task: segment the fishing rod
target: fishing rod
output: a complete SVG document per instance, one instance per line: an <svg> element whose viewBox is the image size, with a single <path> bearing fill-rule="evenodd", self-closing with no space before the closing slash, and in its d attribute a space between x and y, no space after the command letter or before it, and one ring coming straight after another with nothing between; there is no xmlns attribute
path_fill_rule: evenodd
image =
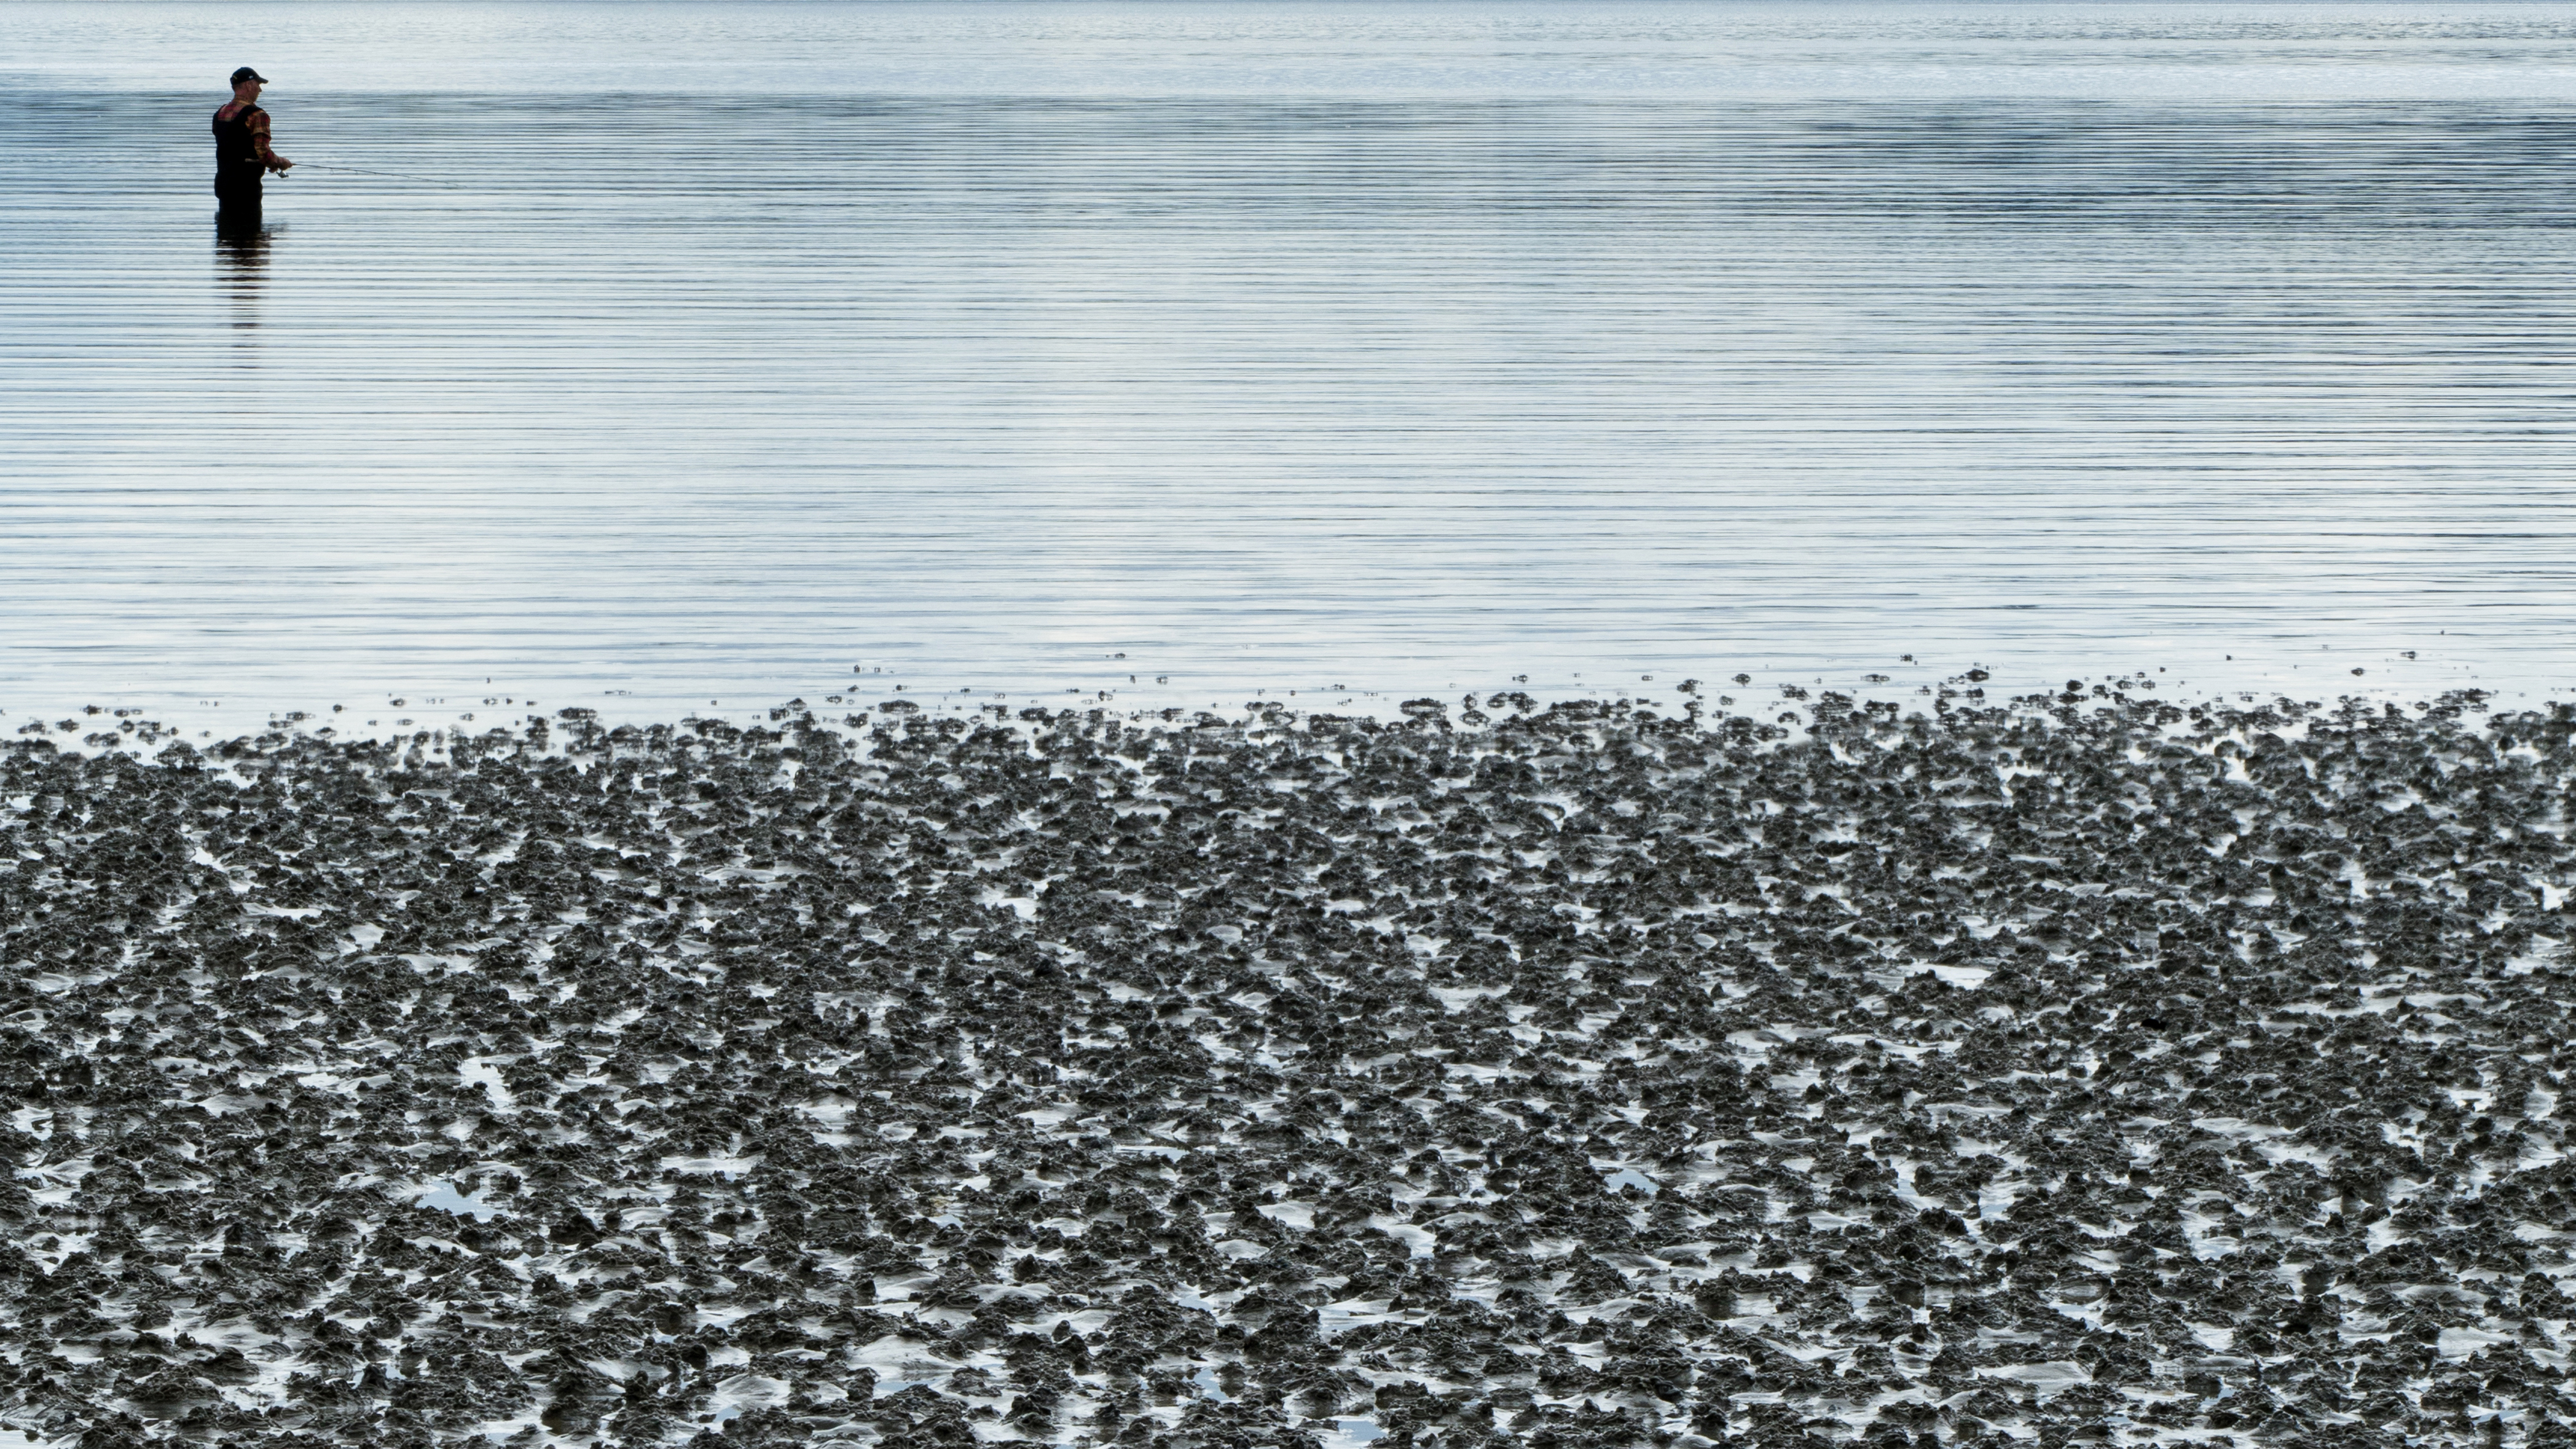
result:
<svg viewBox="0 0 2576 1449"><path fill-rule="evenodd" d="M460 188L463 184L400 173L389 173L375 170L306 162L298 162L293 169L308 169L401 180L442 187ZM275 173L281 177L291 175L291 171Z"/></svg>

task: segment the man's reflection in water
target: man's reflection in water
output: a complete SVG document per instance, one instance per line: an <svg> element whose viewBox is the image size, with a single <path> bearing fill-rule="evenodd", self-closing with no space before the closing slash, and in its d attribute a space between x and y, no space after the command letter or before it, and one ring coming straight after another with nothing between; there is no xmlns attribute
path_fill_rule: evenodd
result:
<svg viewBox="0 0 2576 1449"><path fill-rule="evenodd" d="M247 206L229 205L218 211L216 226L218 272L233 302L232 326L237 329L255 329L260 325L259 311L273 231L264 224L257 204Z"/></svg>

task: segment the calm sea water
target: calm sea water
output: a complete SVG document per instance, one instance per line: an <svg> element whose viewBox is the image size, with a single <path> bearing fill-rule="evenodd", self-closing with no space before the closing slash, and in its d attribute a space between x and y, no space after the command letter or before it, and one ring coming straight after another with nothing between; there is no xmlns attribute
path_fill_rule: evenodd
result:
<svg viewBox="0 0 2576 1449"><path fill-rule="evenodd" d="M640 715L840 694L1204 704L1298 691L1304 704L1512 687L1654 698L1684 675L1904 689L1983 663L2001 687L2144 670L2178 691L2564 691L2576 612L2576 8L2562 5L1168 4L0 4L0 726L93 700L194 719L295 708L424 716L580 703ZM264 70L281 151L311 165L272 185L263 235L223 245L213 231L206 118L237 63Z"/></svg>

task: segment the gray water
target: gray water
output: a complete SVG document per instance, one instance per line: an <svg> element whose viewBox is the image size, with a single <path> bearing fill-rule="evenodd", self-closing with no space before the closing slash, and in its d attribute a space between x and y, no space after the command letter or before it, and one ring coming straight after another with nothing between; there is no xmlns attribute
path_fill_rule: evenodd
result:
<svg viewBox="0 0 2576 1449"><path fill-rule="evenodd" d="M2143 670L2169 689L2416 696L2469 683L2538 699L2567 686L2576 253L2576 8L2561 5L1371 4L0 4L0 726L94 702L213 722L288 708L439 720L580 703L631 716L833 697L1237 705L1257 692L1333 709L1496 687L1661 699L1676 679L1849 687L1894 697L1981 663L1998 690ZM206 118L240 62L266 72L280 151L310 165L271 185L263 235L220 245L212 225Z"/></svg>

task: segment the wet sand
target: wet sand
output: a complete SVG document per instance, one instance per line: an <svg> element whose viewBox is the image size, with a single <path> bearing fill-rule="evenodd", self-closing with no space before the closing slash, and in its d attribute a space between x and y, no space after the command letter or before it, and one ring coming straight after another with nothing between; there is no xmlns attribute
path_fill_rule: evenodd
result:
<svg viewBox="0 0 2576 1449"><path fill-rule="evenodd" d="M553 725L354 742L280 731L214 746L106 717L21 735L0 752L0 1061L14 1178L0 1190L0 1422L39 1442L676 1444L721 1423L729 1442L1252 1444L1895 1444L2564 1442L2568 1359L2564 796L2576 711L2507 714L2460 695L2421 709L2182 706L2092 689L1910 718L1832 694L1700 717L1508 697L1417 702L1390 723L1288 714L777 712L768 727Z"/></svg>

